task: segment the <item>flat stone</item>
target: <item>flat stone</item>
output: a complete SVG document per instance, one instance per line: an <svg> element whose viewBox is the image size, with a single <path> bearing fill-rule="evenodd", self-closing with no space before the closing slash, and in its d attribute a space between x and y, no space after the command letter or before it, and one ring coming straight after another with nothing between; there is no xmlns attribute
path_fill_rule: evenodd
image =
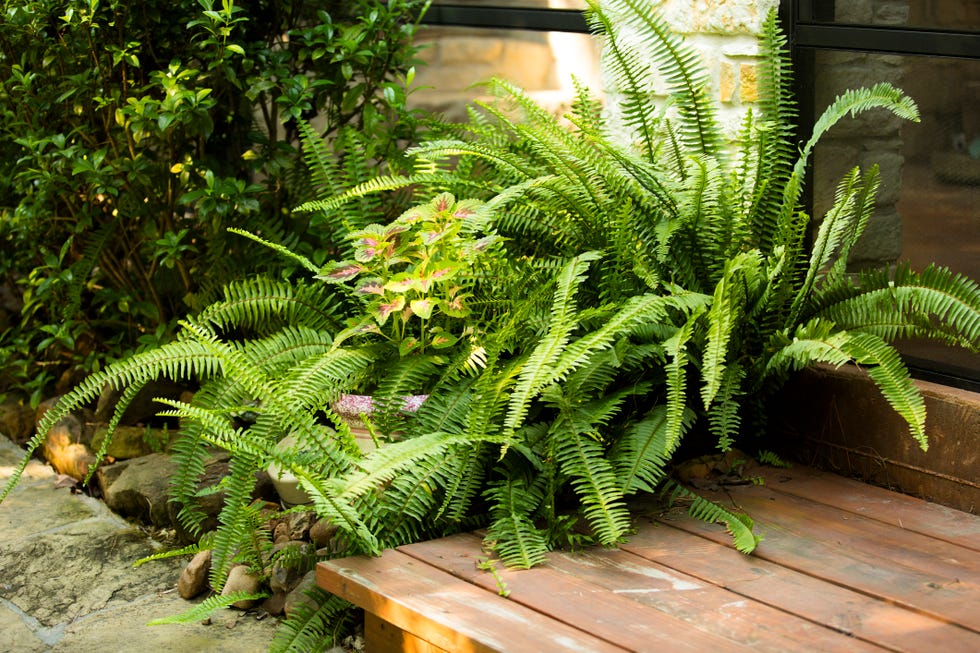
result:
<svg viewBox="0 0 980 653"><path fill-rule="evenodd" d="M173 616L191 609L195 604L179 598L175 592L142 597L135 601L98 612L68 625L60 642L50 650L54 653L105 653L109 651L141 651L215 653L267 653L279 620L270 617L257 621L256 615L232 610L222 610L212 615L210 626L199 623L182 624L146 625L151 620Z"/></svg>
<svg viewBox="0 0 980 653"><path fill-rule="evenodd" d="M73 495L66 489L53 489L53 478L48 485L35 485L16 488L0 505L0 544L29 536L40 531L54 530L67 525L90 519L106 512L97 510L94 500L90 502L81 501L79 497Z"/></svg>
<svg viewBox="0 0 980 653"><path fill-rule="evenodd" d="M20 614L0 603L0 633L2 633L3 643L6 650L21 653L38 653L49 650L48 645L33 633L27 622L30 620L29 616Z"/></svg>
<svg viewBox="0 0 980 653"><path fill-rule="evenodd" d="M146 594L169 588L177 576L179 563L172 560L156 562L133 568L134 561L154 553L154 548L144 534L137 530L122 528L105 519L92 519L38 535L0 543L0 596L47 627L69 622L97 610L131 601Z"/></svg>
<svg viewBox="0 0 980 653"><path fill-rule="evenodd" d="M17 446L5 437L0 436L0 483L5 484L12 475L14 469L23 461L26 451ZM21 477L18 488L40 481L52 481L57 475L51 467L38 460L30 460L27 465Z"/></svg>

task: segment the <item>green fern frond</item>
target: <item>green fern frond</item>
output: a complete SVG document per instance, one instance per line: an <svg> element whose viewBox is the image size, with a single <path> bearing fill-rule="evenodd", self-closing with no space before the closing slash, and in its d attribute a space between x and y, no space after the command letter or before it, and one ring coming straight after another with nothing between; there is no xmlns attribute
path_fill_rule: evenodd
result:
<svg viewBox="0 0 980 653"><path fill-rule="evenodd" d="M858 333L840 330L839 326L824 320L814 319L799 328L791 342L787 343L768 359L765 376L777 377L787 369L801 369L814 362L823 362L838 366L851 362L869 366L868 375L877 385L883 396L907 423L911 434L925 451L929 446L925 431L925 419L926 413L924 401L897 352L878 336L871 333Z"/></svg>
<svg viewBox="0 0 980 653"><path fill-rule="evenodd" d="M539 393L542 388L554 380L553 364L561 355L569 340L572 329L576 326L574 296L579 285L583 283L589 264L599 258L598 253L590 252L576 257L565 266L558 277L548 332L535 347L525 363L511 395L510 404L504 424L504 436L512 434L527 413L530 400Z"/></svg>
<svg viewBox="0 0 980 653"><path fill-rule="evenodd" d="M273 250L287 258L291 259L299 263L302 267L315 274L320 273L320 268L312 263L309 259L278 243L270 241L248 231L242 229L231 227L227 231L242 236Z"/></svg>
<svg viewBox="0 0 980 653"><path fill-rule="evenodd" d="M486 495L491 504L491 522L484 540L499 556L508 567L517 568L530 568L545 562L548 549L547 535L545 531L536 527L533 520L533 515L543 501L543 491L540 483L529 484L517 478L495 482L486 490Z"/></svg>
<svg viewBox="0 0 980 653"><path fill-rule="evenodd" d="M149 626L175 624L185 624L198 623L222 609L229 608L232 604L242 601L257 601L269 596L269 593L252 593L240 591L222 595L212 595L192 608L180 614L152 620L146 624Z"/></svg>
<svg viewBox="0 0 980 653"><path fill-rule="evenodd" d="M597 540L604 545L611 545L621 540L631 527L630 515L613 466L604 456L604 449L590 434L560 428L561 436L556 443L556 454L563 473L568 476L581 504L583 514L588 521Z"/></svg>
<svg viewBox="0 0 980 653"><path fill-rule="evenodd" d="M217 529L213 538L212 559L209 577L211 587L220 592L226 582L229 572L236 561L243 560L251 562L253 567L261 567L255 553L256 523L262 519L249 508L251 496L255 483L254 471L258 466L253 458L244 452L239 452L229 460L229 473L222 483L225 501L218 517L219 523L225 527Z"/></svg>
<svg viewBox="0 0 980 653"><path fill-rule="evenodd" d="M732 446L741 429L741 415L742 403L740 399L745 393L742 387L743 381L746 376L746 371L739 363L733 363L725 368L719 390L708 410L707 416L710 431L718 440L718 449L722 451L728 451Z"/></svg>
<svg viewBox="0 0 980 653"><path fill-rule="evenodd" d="M747 305L759 294L762 272L761 253L756 249L727 260L722 278L715 288L711 306L706 315L707 327L705 349L701 360L703 381L701 395L705 410L710 408L721 386L726 370L726 361L736 325L741 324L747 311Z"/></svg>
<svg viewBox="0 0 980 653"><path fill-rule="evenodd" d="M639 53L625 48L619 39L615 38L616 31L613 20L597 4L590 2L585 14L592 33L607 37L602 40L604 50L607 54L607 65L617 78L616 91L622 98L619 102L625 124L638 134L638 141L643 149L642 155L648 161L654 161L657 127L660 117L653 104L649 101L651 80L653 73L649 64L643 60Z"/></svg>
<svg viewBox="0 0 980 653"><path fill-rule="evenodd" d="M940 266L930 265L920 273L914 272L908 264L901 264L892 274L887 270L863 272L856 283L846 279L818 294L814 301L815 316L832 320L844 329L875 334L889 342L904 337L922 337L931 338L974 351L980 349L980 285L975 281Z"/></svg>
<svg viewBox="0 0 980 653"><path fill-rule="evenodd" d="M617 471L620 485L624 494L628 495L640 491L653 492L666 477L666 466L677 446L669 446L667 436L667 417L666 406L661 405L656 407L642 420L630 426L613 448L610 458ZM685 423L688 428L693 421L694 413L689 411Z"/></svg>
<svg viewBox="0 0 980 653"><path fill-rule="evenodd" d="M114 218L93 231L82 249L80 258L71 265L71 278L66 292L67 298L62 310L63 318L67 321L72 320L81 308L82 298L82 293L90 279L91 272L99 265L100 257L107 243L111 241L116 233L119 218Z"/></svg>
<svg viewBox="0 0 980 653"><path fill-rule="evenodd" d="M397 473L412 466L420 459L440 456L452 445L466 443L469 437L466 433L433 432L419 435L400 441L386 444L357 462L357 469L344 477L339 485L340 495L351 498L367 494L391 481ZM489 441L500 441L500 438L488 438Z"/></svg>
<svg viewBox="0 0 980 653"><path fill-rule="evenodd" d="M288 616L277 629L270 646L270 653L326 653L339 644L339 638L351 629L356 613L353 605L315 586L304 592L310 601L297 601Z"/></svg>
<svg viewBox="0 0 980 653"><path fill-rule="evenodd" d="M732 512L713 502L702 497L673 481L668 481L665 490L670 492L671 503L679 496L692 501L688 513L693 517L704 522L724 524L727 530L732 537L734 547L739 551L745 554L752 553L763 538L753 533L754 521L746 514Z"/></svg>
<svg viewBox="0 0 980 653"><path fill-rule="evenodd" d="M694 152L723 158L724 139L716 117L717 110L709 94L709 77L696 51L673 31L648 0L608 0L602 3L602 10L609 15L618 34L627 26L634 28L640 42L653 58L666 81L679 115L681 140ZM598 10L598 3L590 0L589 5L593 11Z"/></svg>
<svg viewBox="0 0 980 653"><path fill-rule="evenodd" d="M670 359L666 368L667 413L666 420L666 448L673 449L679 444L684 433L687 414L687 373L686 369L689 358L686 348L692 337L692 333L698 320L706 312L704 308L694 311L673 336L664 343L664 349Z"/></svg>
<svg viewBox="0 0 980 653"><path fill-rule="evenodd" d="M912 436L916 439L923 451L928 450L928 438L925 431L926 409L924 400L920 392L913 382L906 367L897 351L880 338L871 334L849 334L841 345L842 349L850 354L857 363L872 366L867 369L868 376L875 382L882 394L892 407L907 422Z"/></svg>
<svg viewBox="0 0 980 653"><path fill-rule="evenodd" d="M322 283L310 284L304 281L289 282L262 276L257 276L228 284L223 290L223 297L201 312L194 321L198 323L210 323L221 329L237 328L254 329L265 332L279 328L286 324L321 330L337 330L341 321L336 313L339 302L331 300L331 291Z"/></svg>
<svg viewBox="0 0 980 653"><path fill-rule="evenodd" d="M792 464L786 461L777 454L769 450L762 450L756 453L756 457L757 461L762 464L780 468L791 468Z"/></svg>
<svg viewBox="0 0 980 653"><path fill-rule="evenodd" d="M203 538L197 543L171 550L159 552L139 559L133 563L133 567L136 568L150 562L197 554L201 551L210 549L211 543L210 538Z"/></svg>
<svg viewBox="0 0 980 653"><path fill-rule="evenodd" d="M879 182L878 168L874 165L863 182L858 168L854 168L840 182L836 191L834 204L822 222L815 239L806 276L801 285L790 309L789 320L796 322L808 298L812 296L814 286L820 274L825 272L833 261L833 275L840 276L845 273L846 260L851 248L862 234L874 209L874 201Z"/></svg>
<svg viewBox="0 0 980 653"><path fill-rule="evenodd" d="M849 115L853 116L866 111L877 108L887 109L899 117L915 122L920 121L917 107L912 99L888 83L879 83L870 88L850 89L838 96L815 123L811 137L803 147L784 192L781 223L785 224L789 222L799 200L807 161L817 143L827 131L841 120Z"/></svg>

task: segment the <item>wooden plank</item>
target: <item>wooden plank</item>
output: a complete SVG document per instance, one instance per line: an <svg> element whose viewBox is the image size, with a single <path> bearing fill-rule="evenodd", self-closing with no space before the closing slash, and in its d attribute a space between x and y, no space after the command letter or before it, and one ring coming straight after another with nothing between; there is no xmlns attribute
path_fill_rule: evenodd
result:
<svg viewBox="0 0 980 653"><path fill-rule="evenodd" d="M373 653L451 653L430 643L387 622L370 612L365 612L364 629L364 649Z"/></svg>
<svg viewBox="0 0 980 653"><path fill-rule="evenodd" d="M980 605L980 554L976 551L831 506L788 494L776 492L767 486L736 486L727 491L727 496L750 515L758 514L767 522L807 540L816 540L834 548L840 548L872 560L879 566L883 560L893 561L899 566L931 575L934 583L948 583L953 581L972 586L978 591L976 597ZM709 493L705 495L724 502L725 495Z"/></svg>
<svg viewBox="0 0 980 653"><path fill-rule="evenodd" d="M858 641L840 632L764 604L748 600L743 596L626 551L593 549L572 553L555 552L549 555L547 567L628 598L660 612L682 620L690 627L735 641L750 644L755 651L779 653L796 649L851 652L883 649ZM469 552L481 550L481 539L473 534L464 534L431 543L401 547L405 551L470 582L490 584L489 573L476 569ZM694 542L694 536L685 535Z"/></svg>
<svg viewBox="0 0 980 653"><path fill-rule="evenodd" d="M758 556L798 570L958 624L980 633L980 556L974 551L796 497L774 492L765 487L747 486L730 487L728 494L738 507L751 515L766 538L757 550ZM694 532L703 531L702 527L692 521L677 524ZM704 493L710 498L724 500L721 494ZM714 529L710 529L716 539L720 534Z"/></svg>
<svg viewBox="0 0 980 653"><path fill-rule="evenodd" d="M756 465L746 471L746 476L761 476L770 489L830 505L895 526L980 552L980 516L971 514L808 467L797 465L787 469Z"/></svg>
<svg viewBox="0 0 980 653"><path fill-rule="evenodd" d="M690 518L679 515L676 520L654 525L644 522L621 548L626 551L723 588L757 602L841 632L863 641L901 652L942 651L946 653L973 653L980 650L980 636L953 624L873 598L862 593L779 565L755 555L743 555L732 548L730 538L720 526L703 524L705 530L716 531L718 538L692 540L690 534L669 524L689 522Z"/></svg>
<svg viewBox="0 0 980 653"><path fill-rule="evenodd" d="M498 581L509 591L510 600L551 618L582 629L630 650L669 650L673 652L744 652L757 650L752 646L692 626L682 619L599 585L557 570L548 564L525 570L498 569L495 575L479 570L476 562L484 556L480 539L473 536L460 535L399 547L400 551L492 592L498 592Z"/></svg>
<svg viewBox="0 0 980 653"><path fill-rule="evenodd" d="M534 612L520 605L454 577L397 551L389 550L378 558L354 557L317 563L317 582L320 587L362 608L394 626L447 651L526 653L573 651L611 652L624 650L587 633Z"/></svg>

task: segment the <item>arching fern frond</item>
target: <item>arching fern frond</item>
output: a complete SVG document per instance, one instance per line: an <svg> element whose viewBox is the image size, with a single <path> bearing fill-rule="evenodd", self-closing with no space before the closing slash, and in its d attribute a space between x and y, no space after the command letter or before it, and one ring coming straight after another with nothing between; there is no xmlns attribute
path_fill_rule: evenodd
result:
<svg viewBox="0 0 980 653"><path fill-rule="evenodd" d="M732 537L735 548L742 553L748 554L755 550L762 538L753 532L754 524L753 520L746 514L732 512L715 503L704 498L673 481L668 481L665 490L669 495L672 504L679 496L691 501L689 512L691 516L704 522L724 524L727 530Z"/></svg>
<svg viewBox="0 0 980 653"><path fill-rule="evenodd" d="M545 561L548 550L548 542L546 532L536 527L533 517L543 500L543 477L539 477L539 482L530 483L518 478L498 481L490 485L486 492L486 496L491 506L491 523L487 530L485 541L499 556L508 567L519 568L528 568L541 564Z"/></svg>

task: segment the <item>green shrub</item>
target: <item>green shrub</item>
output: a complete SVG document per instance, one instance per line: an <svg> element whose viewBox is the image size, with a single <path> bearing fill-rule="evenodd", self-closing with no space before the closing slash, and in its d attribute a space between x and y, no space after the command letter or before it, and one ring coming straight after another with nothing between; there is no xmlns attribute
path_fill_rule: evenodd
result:
<svg viewBox="0 0 980 653"><path fill-rule="evenodd" d="M370 159L382 162L396 156L399 140L412 137L417 124L404 103L416 52L412 41L422 0L371 1L181 0L174 2L16 0L6 3L0 19L0 241L8 255L0 264L0 282L18 286L23 294L22 322L0 338L0 358L15 375L2 385L55 378L64 368L98 369L104 357L167 338L177 317L207 304L227 281L280 264L273 257L253 255L258 245L225 232L230 225L266 235L322 261L330 249L329 235L310 229L308 222L288 219L288 209L310 197L308 175L299 142L299 122L311 119L329 139L345 128L357 131Z"/></svg>

